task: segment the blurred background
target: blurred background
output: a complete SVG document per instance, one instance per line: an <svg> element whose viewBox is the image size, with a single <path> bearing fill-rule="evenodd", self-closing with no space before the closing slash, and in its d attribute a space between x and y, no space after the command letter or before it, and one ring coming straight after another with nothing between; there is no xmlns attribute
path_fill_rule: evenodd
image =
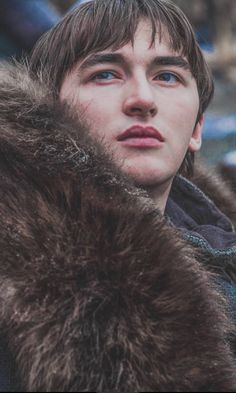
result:
<svg viewBox="0 0 236 393"><path fill-rule="evenodd" d="M233 182L234 189L236 190L236 0L174 0L185 12L193 23L200 44L213 71L216 89L214 99L207 113L205 125L203 146L200 155L202 159L212 166L215 167L229 180Z"/></svg>
<svg viewBox="0 0 236 393"><path fill-rule="evenodd" d="M212 69L214 74L216 85L215 97L206 115L204 134L204 142L200 157L212 166L216 167L228 174L236 177L236 48L236 0L172 0L183 9L193 23L199 42ZM0 59L8 59L13 56L19 58L24 54L29 54L38 38L46 31L52 27L68 12L73 8L89 0L0 0Z"/></svg>

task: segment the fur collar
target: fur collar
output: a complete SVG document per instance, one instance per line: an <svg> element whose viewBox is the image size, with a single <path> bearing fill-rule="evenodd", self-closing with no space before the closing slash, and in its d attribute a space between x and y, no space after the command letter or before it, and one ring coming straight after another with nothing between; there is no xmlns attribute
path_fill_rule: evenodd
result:
<svg viewBox="0 0 236 393"><path fill-rule="evenodd" d="M194 250L183 241L178 232L167 224L144 193L132 186L130 179L124 178L99 146L92 142L83 126L67 116L67 111L53 100L48 89L39 81L33 81L24 67L7 65L0 68L0 244L1 251L0 280L1 329L7 336L10 348L15 357L22 384L27 391L109 391L113 392L164 391L234 391L236 387L234 363L225 339L230 332L230 324L223 312L224 300L217 295L212 284L212 275L201 268Z"/></svg>
<svg viewBox="0 0 236 393"><path fill-rule="evenodd" d="M230 218L235 228L236 226L236 208L235 193L232 186L220 173L215 170L204 165L200 162L197 163L192 180L199 188L205 192L205 193L226 216Z"/></svg>

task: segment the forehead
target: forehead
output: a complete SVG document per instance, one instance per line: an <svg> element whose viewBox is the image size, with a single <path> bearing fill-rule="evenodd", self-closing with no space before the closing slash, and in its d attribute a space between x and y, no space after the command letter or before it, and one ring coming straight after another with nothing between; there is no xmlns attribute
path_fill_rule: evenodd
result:
<svg viewBox="0 0 236 393"><path fill-rule="evenodd" d="M141 20L138 25L136 31L134 35L133 44L134 47L138 47L140 44L144 45L148 49L152 47L156 48L160 46L161 45L167 47L168 49L173 51L170 38L169 33L166 27L162 25L160 25L156 26L156 31L155 36L153 41L153 27L150 21L146 20Z"/></svg>
<svg viewBox="0 0 236 393"><path fill-rule="evenodd" d="M101 63L103 58L107 60L103 62L112 62L112 60L117 58L114 56L102 56L108 54L115 54L120 55L128 62L138 64L145 64L151 62L154 58L161 57L182 57L181 51L174 51L166 28L162 26L157 32L153 41L153 29L151 23L147 21L141 21L138 26L132 41L129 42L119 48L110 47L105 50L99 51L98 52L94 51L86 56L86 57L79 62L80 65L89 66L96 65L96 62ZM91 59L91 62L86 60ZM185 58L185 62L188 63L188 62Z"/></svg>
<svg viewBox="0 0 236 393"><path fill-rule="evenodd" d="M117 49L111 48L98 52L91 52L86 58L79 62L79 68L82 70L104 63L114 63L125 66L133 66L140 65L149 67L153 65L174 65L188 69L191 69L188 60L181 55L181 52L175 51L171 45L168 33L164 28L156 33L155 37L153 37L153 30L150 22L141 21L139 24L134 36L134 39L126 44Z"/></svg>
<svg viewBox="0 0 236 393"><path fill-rule="evenodd" d="M133 42L127 44L120 48L117 52L121 53L127 57L131 57L139 61L147 62L149 58L160 56L176 56L181 54L172 49L168 33L165 28L162 27L161 31L157 32L153 42L152 35L152 27L150 23L142 21L139 24L135 34Z"/></svg>

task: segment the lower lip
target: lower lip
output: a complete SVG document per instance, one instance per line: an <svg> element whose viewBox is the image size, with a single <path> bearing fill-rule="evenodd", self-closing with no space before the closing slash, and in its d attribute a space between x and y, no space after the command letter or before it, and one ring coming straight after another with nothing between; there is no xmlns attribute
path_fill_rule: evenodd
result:
<svg viewBox="0 0 236 393"><path fill-rule="evenodd" d="M125 140L120 142L124 146L128 147L143 148L160 148L163 144L164 143L154 138L129 138Z"/></svg>

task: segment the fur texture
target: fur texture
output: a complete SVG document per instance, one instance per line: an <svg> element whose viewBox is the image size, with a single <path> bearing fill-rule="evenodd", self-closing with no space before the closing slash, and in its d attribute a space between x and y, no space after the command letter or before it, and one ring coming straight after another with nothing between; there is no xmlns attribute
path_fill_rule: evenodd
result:
<svg viewBox="0 0 236 393"><path fill-rule="evenodd" d="M130 179L124 178L99 146L90 140L87 130L66 115L66 111L55 103L48 90L38 81L32 81L24 68L7 65L0 69L0 242L1 253L0 274L0 296L1 328L8 337L9 347L14 354L22 383L26 391L96 391L100 392L177 391L234 391L236 387L234 362L226 338L232 328L223 310L226 302L215 291L211 274L203 269L194 250L183 241L176 230L168 226L144 192L133 187Z"/></svg>
<svg viewBox="0 0 236 393"><path fill-rule="evenodd" d="M236 226L236 208L235 193L229 180L228 180L217 171L212 169L200 162L198 162L196 166L194 171L194 175L190 180L199 187L215 204L226 216L230 218L235 228Z"/></svg>

